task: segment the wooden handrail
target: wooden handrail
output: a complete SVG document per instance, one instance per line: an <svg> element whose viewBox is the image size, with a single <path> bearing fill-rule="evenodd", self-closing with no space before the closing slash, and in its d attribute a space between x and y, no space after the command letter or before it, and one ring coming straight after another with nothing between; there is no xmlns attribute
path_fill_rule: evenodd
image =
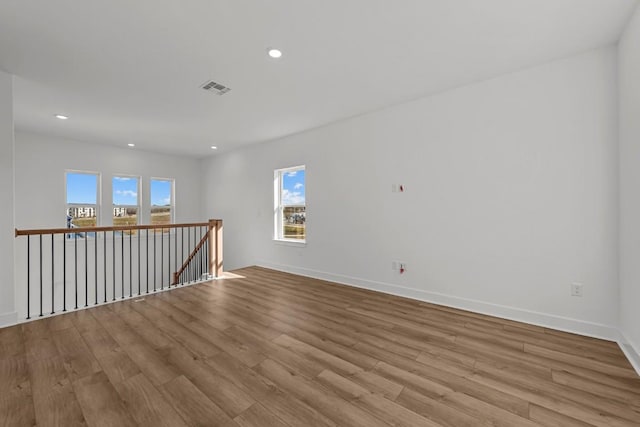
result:
<svg viewBox="0 0 640 427"><path fill-rule="evenodd" d="M21 230L15 229L15 237L29 235L40 235L63 234L86 233L94 232L117 231L142 230L149 229L165 229L189 227L209 226L209 222L203 222L201 223L164 224L152 225L138 225L116 226L87 227L67 228L35 229Z"/></svg>
<svg viewBox="0 0 640 427"><path fill-rule="evenodd" d="M184 262L180 269L174 273L174 279L172 285L176 285L178 282L180 274L182 274L189 264L195 257L197 253L202 247L209 237L209 233L206 233L199 242Z"/></svg>
<svg viewBox="0 0 640 427"><path fill-rule="evenodd" d="M84 307L121 299L142 295L143 283L147 294L151 291L163 291L168 278L169 288L179 285L190 285L222 276L223 263L222 252L222 238L223 220L211 219L206 222L171 224L128 225L97 227L15 229L15 237L26 236L22 240L26 250L26 318L30 319L32 313L39 313L40 317L46 314L54 315L57 310L79 310L84 298ZM137 233L135 244L132 239L134 231L159 229L159 233ZM146 281L140 272L146 263ZM117 241L115 232L122 232L122 239ZM75 237L70 245L66 244L68 236ZM55 252L61 246L63 254L56 256ZM107 243L107 232L111 233L112 240ZM94 233L95 238L87 239L89 233ZM156 280L158 272L160 276L159 287ZM187 259L177 258L184 255L186 249ZM84 280L80 277L79 273L84 273ZM35 256L37 262L30 262ZM47 251L50 243L50 256ZM152 246L148 243L151 236ZM172 228L176 232L168 233ZM159 264L155 262L159 255ZM179 270L174 273L172 267Z"/></svg>
<svg viewBox="0 0 640 427"><path fill-rule="evenodd" d="M23 230L15 229L15 237L23 236L40 235L70 234L81 233L121 231L141 230L158 229L174 229L192 227L208 227L208 231L207 235L209 238L209 272L213 273L214 277L218 277L222 272L223 265L222 250L222 220L218 219L212 219L207 222L189 223L174 224L142 225L109 226L93 227L61 228L35 229L25 229ZM184 270L184 266L193 258L192 254L199 250L205 240L207 239L203 238L191 255L184 263L179 272L173 273L178 275Z"/></svg>
<svg viewBox="0 0 640 427"><path fill-rule="evenodd" d="M223 271L222 235L223 229L223 221L219 219L212 219L207 223L208 231L201 239L194 249L189 255L179 270L174 273L173 285L178 283L180 276L202 248L207 241L209 257L208 261L209 267L208 272L215 277L220 277Z"/></svg>

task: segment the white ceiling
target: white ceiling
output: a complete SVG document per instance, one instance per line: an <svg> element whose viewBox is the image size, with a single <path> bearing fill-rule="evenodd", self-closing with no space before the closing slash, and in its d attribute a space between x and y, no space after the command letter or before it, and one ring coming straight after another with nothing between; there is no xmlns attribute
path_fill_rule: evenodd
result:
<svg viewBox="0 0 640 427"><path fill-rule="evenodd" d="M198 156L212 155L211 144L224 151L246 144L268 140L397 103L615 42L636 4L636 0L248 0L0 0L0 68L15 75L15 128L94 142L124 146L131 141L144 150ZM227 95L217 96L198 87L209 78L233 88ZM285 54L281 60L270 59L265 52L271 46L280 48ZM53 118L56 113L69 115L67 122Z"/></svg>

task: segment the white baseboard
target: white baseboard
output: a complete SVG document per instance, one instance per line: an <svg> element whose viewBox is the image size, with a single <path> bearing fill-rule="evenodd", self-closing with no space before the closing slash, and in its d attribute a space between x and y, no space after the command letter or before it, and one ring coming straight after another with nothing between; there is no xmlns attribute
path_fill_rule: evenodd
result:
<svg viewBox="0 0 640 427"><path fill-rule="evenodd" d="M635 345L629 340L628 340L623 332L620 332L620 337L618 343L623 352L635 370L640 376L640 354L639 347Z"/></svg>
<svg viewBox="0 0 640 427"><path fill-rule="evenodd" d="M1 313L0 314L0 328L9 326L14 325L17 323L17 312L13 311L15 312Z"/></svg>
<svg viewBox="0 0 640 427"><path fill-rule="evenodd" d="M298 267L293 266L276 264L264 261L257 264L263 267L308 277L330 281L350 286L372 290L394 295L478 313L535 325L572 333L618 342L621 334L616 327L534 311L448 295L439 293L404 287L397 285Z"/></svg>

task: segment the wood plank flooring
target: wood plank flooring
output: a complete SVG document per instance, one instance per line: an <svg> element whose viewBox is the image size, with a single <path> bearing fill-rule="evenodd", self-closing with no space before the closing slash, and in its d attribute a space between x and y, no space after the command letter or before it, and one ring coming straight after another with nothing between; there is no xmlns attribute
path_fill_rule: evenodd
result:
<svg viewBox="0 0 640 427"><path fill-rule="evenodd" d="M139 301L130 300L0 329L0 426L220 426L225 427L332 426L640 426L640 380L615 343L554 331L548 329L259 268L253 267L234 271L239 277L148 295Z"/></svg>

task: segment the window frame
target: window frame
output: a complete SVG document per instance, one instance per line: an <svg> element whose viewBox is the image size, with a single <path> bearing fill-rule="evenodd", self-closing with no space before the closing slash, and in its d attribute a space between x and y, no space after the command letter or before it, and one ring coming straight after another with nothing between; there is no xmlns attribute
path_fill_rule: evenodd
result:
<svg viewBox="0 0 640 427"><path fill-rule="evenodd" d="M101 173L96 171L86 171L82 170L66 169L64 172L64 196L66 217L70 208L93 208L96 216L96 227L101 225L101 218L102 216L100 211L101 201ZM77 174L94 175L96 178L96 204L80 203L68 203L68 174ZM69 225L65 217L65 228L70 228ZM77 227L81 229L85 227Z"/></svg>
<svg viewBox="0 0 640 427"><path fill-rule="evenodd" d="M281 243L289 245L294 245L305 246L307 242L307 225L305 220L305 239L284 238L284 225L283 220L285 206L282 202L283 185L284 183L283 177L285 173L302 170L305 174L305 217L306 219L306 208L307 204L306 189L306 164L283 168L274 170L274 229L273 240L277 243Z"/></svg>
<svg viewBox="0 0 640 427"><path fill-rule="evenodd" d="M113 221L115 216L114 215L116 208L136 208L136 225L140 225L141 215L141 210L142 202L141 204L142 194L142 177L140 176L128 174L112 174L111 200L112 204L111 217L112 226L116 226ZM114 193L115 191L113 183L116 178L128 178L137 179L137 184L136 188L137 194L136 198L137 200L137 205L130 205L116 204L114 201Z"/></svg>
<svg viewBox="0 0 640 427"><path fill-rule="evenodd" d="M170 182L170 206L169 204L170 212L170 219L169 224L175 224L175 220L176 216L175 208L176 204L175 199L175 178L151 177L149 179L149 224L152 224L152 210L154 206L152 200L152 181L166 181Z"/></svg>

